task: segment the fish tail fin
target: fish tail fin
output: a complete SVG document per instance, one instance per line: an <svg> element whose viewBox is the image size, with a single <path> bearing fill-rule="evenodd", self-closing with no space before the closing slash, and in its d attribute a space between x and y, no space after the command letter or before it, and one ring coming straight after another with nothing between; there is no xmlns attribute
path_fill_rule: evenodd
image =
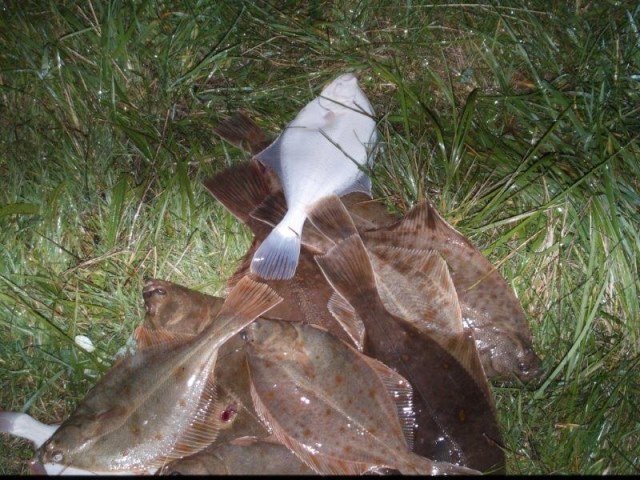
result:
<svg viewBox="0 0 640 480"><path fill-rule="evenodd" d="M336 243L349 237L357 232L355 225L349 213L339 198L335 194L320 200L315 203L308 213L308 217L311 223L325 236Z"/></svg>
<svg viewBox="0 0 640 480"><path fill-rule="evenodd" d="M256 154L262 150L270 143L264 131L244 112L238 111L223 120L214 128L214 132L222 138L232 144L240 148L249 150L252 154Z"/></svg>
<svg viewBox="0 0 640 480"><path fill-rule="evenodd" d="M251 161L232 166L205 180L203 184L216 199L234 216L244 223L250 223L250 213L266 199L272 192L271 186L261 166L255 161Z"/></svg>
<svg viewBox="0 0 640 480"><path fill-rule="evenodd" d="M15 412L0 412L0 432L10 434L31 441L37 449L50 438L57 429L58 425L47 425L39 422L27 414Z"/></svg>
<svg viewBox="0 0 640 480"><path fill-rule="evenodd" d="M282 279L291 279L294 275L298 264L301 242L301 232L304 221L304 215L300 223L300 218L293 217L289 211L284 219L275 227L263 242L254 255L251 264L251 272L265 279L281 280ZM300 225L295 224L290 220L293 220Z"/></svg>
<svg viewBox="0 0 640 480"><path fill-rule="evenodd" d="M363 294L369 294L373 291L377 293L375 276L365 247L360 237L356 234L342 241L335 246L325 255L314 258L330 285L358 311L359 299Z"/></svg>
<svg viewBox="0 0 640 480"><path fill-rule="evenodd" d="M272 288L263 283L254 281L250 277L246 276L237 282L237 283L229 293L224 303L219 312L216 320L213 324L219 329L223 328L229 330L239 331L256 318L263 314L279 303L283 300Z"/></svg>

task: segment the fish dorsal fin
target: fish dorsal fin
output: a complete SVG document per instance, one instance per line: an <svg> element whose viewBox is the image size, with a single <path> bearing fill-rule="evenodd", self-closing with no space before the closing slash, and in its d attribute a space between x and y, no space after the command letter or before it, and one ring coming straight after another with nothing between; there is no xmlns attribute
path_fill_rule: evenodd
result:
<svg viewBox="0 0 640 480"><path fill-rule="evenodd" d="M222 120L214 129L214 132L233 145L246 150L246 146L253 155L260 152L270 143L264 131L247 115L241 110Z"/></svg>
<svg viewBox="0 0 640 480"><path fill-rule="evenodd" d="M254 219L262 222L272 227L274 227L279 224L287 212L287 205L284 195L281 191L269 195L254 209L249 214L249 216Z"/></svg>
<svg viewBox="0 0 640 480"><path fill-rule="evenodd" d="M362 352L364 341L365 329L364 324L353 307L340 295L334 291L328 302L327 307L332 316L334 317L347 333L358 350Z"/></svg>
<svg viewBox="0 0 640 480"><path fill-rule="evenodd" d="M250 213L264 201L272 192L269 182L260 165L254 160L229 167L203 182L205 186L209 191L226 209L243 223L247 223L250 217Z"/></svg>
<svg viewBox="0 0 640 480"><path fill-rule="evenodd" d="M255 155L254 158L259 161L264 165L268 167L277 174L278 178L282 179L281 158L281 154L280 150L283 133L277 139L264 149ZM283 132L286 132L286 128Z"/></svg>
<svg viewBox="0 0 640 480"><path fill-rule="evenodd" d="M226 405L217 401L218 397L218 389L215 383L215 378L213 372L207 377L207 382L203 390L196 409L196 413L188 427L182 431L169 452L149 464L151 466L162 467L167 463L197 453L212 444L215 440L220 429L221 423L220 416Z"/></svg>
<svg viewBox="0 0 640 480"><path fill-rule="evenodd" d="M313 204L308 211L308 219L321 233L335 243L345 239L352 235L357 234L357 230L349 213L338 197L335 194L321 199Z"/></svg>
<svg viewBox="0 0 640 480"><path fill-rule="evenodd" d="M474 250L477 250L465 236L460 233L443 218L429 201L425 201L418 204L411 209L403 219L388 227L389 230L402 235L416 235L427 234L434 235L440 239L452 237L463 243Z"/></svg>
<svg viewBox="0 0 640 480"><path fill-rule="evenodd" d="M144 326L138 326L134 332L134 338L140 352L146 349L170 345L187 341L194 338L194 335L186 334L179 334L163 329L152 330Z"/></svg>
<svg viewBox="0 0 640 480"><path fill-rule="evenodd" d="M351 193L358 192L363 193L367 195L371 198L372 196L371 192L372 186L371 179L363 172L359 172L354 182L350 185L336 192L337 196L343 196Z"/></svg>
<svg viewBox="0 0 640 480"><path fill-rule="evenodd" d="M208 328L216 331L215 335L222 339L228 339L254 320L284 300L273 289L266 284L252 280L248 275L239 280L229 293L214 322Z"/></svg>
<svg viewBox="0 0 640 480"><path fill-rule="evenodd" d="M396 406L399 420L409 450L413 450L414 433L415 425L415 414L413 404L413 390L410 383L402 376L383 363L370 357L363 355L364 359L380 378Z"/></svg>
<svg viewBox="0 0 640 480"><path fill-rule="evenodd" d="M354 308L358 308L357 301L363 296L368 296L376 291L376 281L367 251L360 237L356 234L340 242L324 255L315 257L316 262L332 287L350 303Z"/></svg>

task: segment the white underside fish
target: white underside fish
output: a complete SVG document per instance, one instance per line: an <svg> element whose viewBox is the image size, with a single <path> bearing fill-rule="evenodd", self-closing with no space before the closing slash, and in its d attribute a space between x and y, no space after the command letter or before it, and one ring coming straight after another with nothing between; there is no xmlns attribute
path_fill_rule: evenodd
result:
<svg viewBox="0 0 640 480"><path fill-rule="evenodd" d="M361 169L367 165L371 150L369 146L374 145L377 138L371 105L359 87L355 75L348 73L338 77L323 89L320 95L305 106L274 143L258 154L256 158L269 167L278 175L287 203L288 212L256 251L251 264L251 271L264 279L288 279L294 276L299 256L302 230L307 214L307 207L320 199L332 194L343 195L357 190L370 194L371 181Z"/></svg>

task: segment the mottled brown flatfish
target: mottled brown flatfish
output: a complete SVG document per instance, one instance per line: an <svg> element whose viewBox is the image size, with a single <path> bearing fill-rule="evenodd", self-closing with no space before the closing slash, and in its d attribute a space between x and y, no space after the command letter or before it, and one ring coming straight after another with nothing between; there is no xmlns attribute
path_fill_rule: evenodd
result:
<svg viewBox="0 0 640 480"><path fill-rule="evenodd" d="M215 321L209 324L200 335L183 337L163 330L152 331L140 326L136 332L140 351L116 362L86 396L76 410L38 451L39 460L44 464L61 464L98 473L145 472L204 449L214 441L219 431L221 416L236 399L218 394L213 373L219 347L232 336L281 300L269 287L246 278L242 280L228 296Z"/></svg>
<svg viewBox="0 0 640 480"><path fill-rule="evenodd" d="M290 449L303 461L315 471L322 474L362 474L379 467L395 469L404 474L472 473L474 471L444 462L435 462L410 452L412 425L411 391L406 380L385 365L360 353L324 330L313 326L260 319L245 329L247 353L254 404L258 412L270 427L275 438Z"/></svg>
<svg viewBox="0 0 640 480"><path fill-rule="evenodd" d="M377 291L375 276L365 246L358 235L354 234L331 249L326 255L316 257L317 262L334 289L348 301L359 314L365 326L364 353L381 361L395 370L410 382L414 390L414 405L417 427L415 431L414 451L429 458L447 461L483 471L504 471L504 454L498 445L501 439L492 404L476 381L458 361L427 333L418 329L410 322L389 313L384 306Z"/></svg>

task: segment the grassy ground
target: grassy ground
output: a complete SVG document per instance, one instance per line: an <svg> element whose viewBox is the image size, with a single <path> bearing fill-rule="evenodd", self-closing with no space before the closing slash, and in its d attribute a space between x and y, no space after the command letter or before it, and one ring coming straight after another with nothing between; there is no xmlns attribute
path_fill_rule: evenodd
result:
<svg viewBox="0 0 640 480"><path fill-rule="evenodd" d="M544 378L531 385L493 385L507 444L510 473L637 473L640 468L640 330L638 297L640 130L640 7L637 2L533 1L440 4L416 2L291 2L137 1L2 2L0 14L0 409L28 412L45 423L63 420L110 363L143 315L141 288L144 276L168 279L208 293L218 293L248 245L250 236L202 189L201 179L247 155L221 142L211 132L219 119L241 107L275 133L329 80L345 70L355 70L379 117L383 143L373 174L374 191L399 212L428 195L451 223L482 247L516 291L530 319L537 349L544 359ZM0 474L24 472L31 451L26 442L0 438ZM98 349L90 355L73 343L77 334L89 336Z"/></svg>

